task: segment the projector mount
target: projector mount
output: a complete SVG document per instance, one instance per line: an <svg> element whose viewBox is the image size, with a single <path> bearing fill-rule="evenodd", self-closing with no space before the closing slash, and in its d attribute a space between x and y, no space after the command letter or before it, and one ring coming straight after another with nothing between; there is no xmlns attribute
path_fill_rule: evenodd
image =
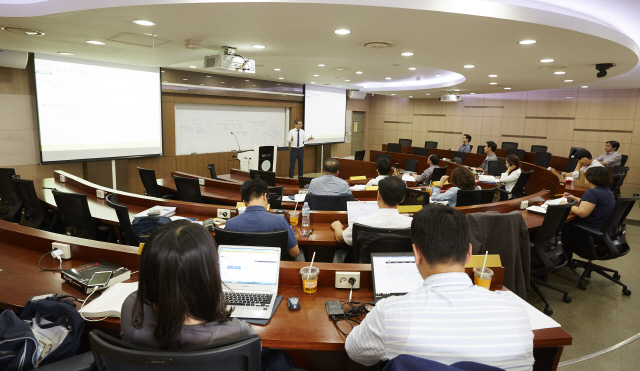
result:
<svg viewBox="0 0 640 371"><path fill-rule="evenodd" d="M244 62L242 66L237 69L239 70L243 70L249 62L249 59L243 56L236 53L237 49L237 48L229 46L224 45L222 47L224 55L234 56L242 58Z"/></svg>

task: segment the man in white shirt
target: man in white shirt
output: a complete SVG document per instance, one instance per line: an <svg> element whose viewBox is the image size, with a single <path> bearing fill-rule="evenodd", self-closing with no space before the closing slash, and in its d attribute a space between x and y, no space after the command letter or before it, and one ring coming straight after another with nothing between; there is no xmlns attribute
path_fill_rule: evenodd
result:
<svg viewBox="0 0 640 371"><path fill-rule="evenodd" d="M294 121L295 128L290 131L287 138L289 144L290 150L290 161L289 178L293 178L296 159L298 162L298 170L299 176L303 176L304 150L304 144L306 141L310 141L314 139L313 136L306 138L304 130L302 130L303 122L299 118Z"/></svg>
<svg viewBox="0 0 640 371"><path fill-rule="evenodd" d="M533 334L527 314L517 298L511 292L491 291L475 285L465 271L465 264L469 262L471 255L471 247L467 222L462 213L448 206L430 204L414 215L411 232L416 265L424 281L423 286L404 295L390 297L380 300L359 326L355 327L348 336L345 345L347 353L352 360L367 366L405 354L421 357L449 365L461 361L472 361L511 371L529 371L533 369Z"/></svg>
<svg viewBox="0 0 640 371"><path fill-rule="evenodd" d="M377 164L377 169L378 177L372 179L367 182L366 186L377 186L380 180L381 180L388 176L391 171L391 163L389 159L385 157L378 158Z"/></svg>
<svg viewBox="0 0 640 371"><path fill-rule="evenodd" d="M586 172L587 169L593 167L603 167L605 166L598 161L593 159L593 157L589 151L585 149L582 149L575 152L574 158L580 159L577 164L575 169L570 175L574 178L578 178L580 171ZM569 176L569 173L561 173L565 177Z"/></svg>

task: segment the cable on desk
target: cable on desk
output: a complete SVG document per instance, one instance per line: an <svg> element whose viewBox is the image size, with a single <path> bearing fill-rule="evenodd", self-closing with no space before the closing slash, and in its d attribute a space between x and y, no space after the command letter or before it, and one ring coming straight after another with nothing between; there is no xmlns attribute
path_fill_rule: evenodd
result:
<svg viewBox="0 0 640 371"><path fill-rule="evenodd" d="M94 288L94 289L87 297L82 303L83 303L81 307L78 311L82 318L86 320L87 321L94 322L101 321L109 317L110 316L106 316L102 318L98 319L89 319L83 316L82 310L87 301L89 301L89 299L97 290L98 292L97 288Z"/></svg>
<svg viewBox="0 0 640 371"><path fill-rule="evenodd" d="M46 269L41 266L41 262L44 257L51 254L51 252L46 252L39 260L38 265L41 270L46 271L61 271L63 270L61 267L62 260L60 258L60 268L58 269Z"/></svg>
<svg viewBox="0 0 640 371"><path fill-rule="evenodd" d="M360 324L363 316L370 311L367 307L367 305L371 306L375 303L363 303L356 301L349 301L349 302L341 300L342 305L344 313L344 316L329 316L340 333L345 336L348 336L348 333L346 333L338 326L338 322L342 321L346 321L350 326L352 331L354 324Z"/></svg>

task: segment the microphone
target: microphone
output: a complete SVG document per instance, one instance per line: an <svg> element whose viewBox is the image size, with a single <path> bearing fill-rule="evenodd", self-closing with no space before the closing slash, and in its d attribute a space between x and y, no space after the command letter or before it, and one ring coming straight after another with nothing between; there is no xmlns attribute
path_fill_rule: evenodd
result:
<svg viewBox="0 0 640 371"><path fill-rule="evenodd" d="M230 132L234 137L236 140L238 147L238 152L240 152L241 151L240 146L238 140L236 136L233 132Z"/></svg>

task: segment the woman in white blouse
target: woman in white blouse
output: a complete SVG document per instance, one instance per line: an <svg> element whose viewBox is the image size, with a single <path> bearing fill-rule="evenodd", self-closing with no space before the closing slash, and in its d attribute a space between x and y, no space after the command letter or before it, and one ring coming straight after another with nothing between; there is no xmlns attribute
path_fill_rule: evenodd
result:
<svg viewBox="0 0 640 371"><path fill-rule="evenodd" d="M515 154L511 154L506 157L506 161L508 166L506 173L502 173L500 177L496 177L499 181L504 184L506 191L511 192L514 186L521 175L521 171L520 160Z"/></svg>

